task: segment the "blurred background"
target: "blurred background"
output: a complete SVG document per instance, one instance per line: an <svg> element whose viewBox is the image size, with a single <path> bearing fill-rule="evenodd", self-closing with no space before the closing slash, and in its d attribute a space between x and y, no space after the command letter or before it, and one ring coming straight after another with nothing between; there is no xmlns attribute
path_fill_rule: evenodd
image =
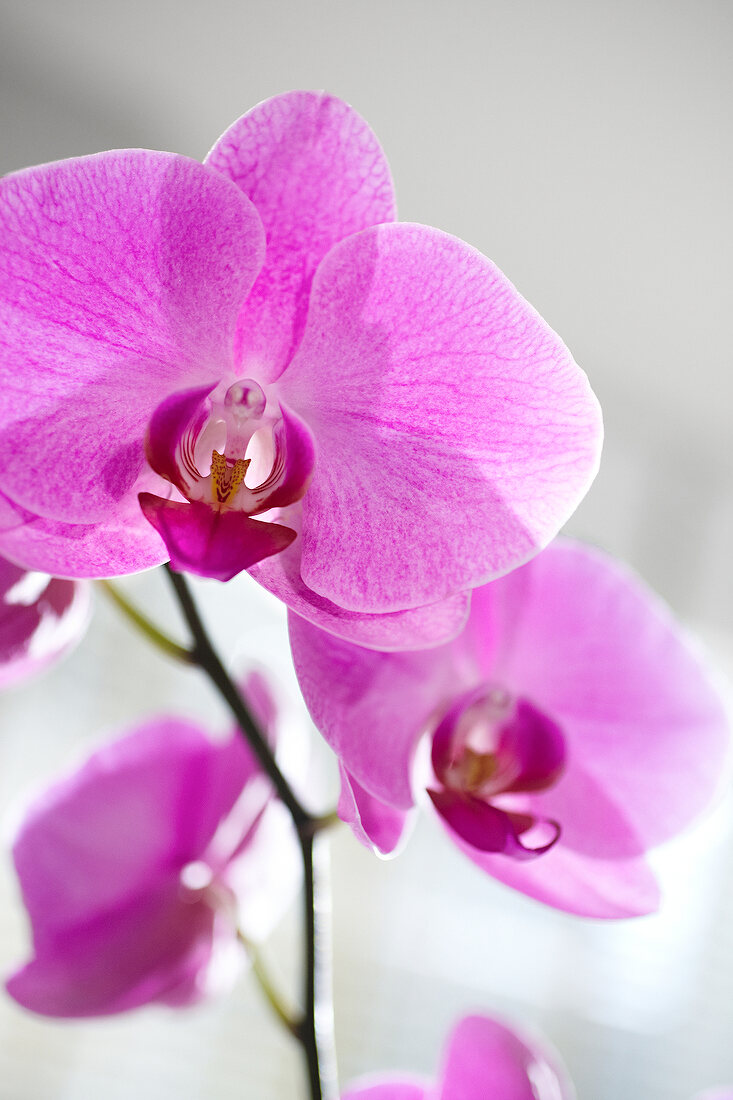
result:
<svg viewBox="0 0 733 1100"><path fill-rule="evenodd" d="M733 7L724 0L637 2L439 0L206 0L127 0L0 0L0 171L113 147L140 146L178 151L201 159L227 125L262 98L293 88L323 88L351 102L375 129L392 164L402 219L430 223L466 239L492 258L564 339L588 374L605 410L606 444L600 475L568 529L629 560L698 634L723 674L733 668L733 479L731 467L731 134ZM585 1100L688 1100L697 1088L733 1080L733 858L726 804L659 857L667 898L660 916L609 926L558 915L486 879L453 851L432 823L423 820L399 860L380 863L342 830L333 839L337 1031L342 1078L384 1066L432 1072L443 1036L455 1016L470 1010L496 1011L544 1029L560 1049ZM168 1097L268 1100L303 1096L298 1053L270 1022L257 990L245 976L234 995L183 1015L151 1010L104 1023L63 1025L34 1020L5 998L0 1004L0 1100L157 1100ZM32 688L7 692L0 701L0 792L4 806L101 736L152 710L175 710L226 725L206 686L147 652L99 598L91 631L76 653ZM256 659L274 667L297 709L281 610L246 578L230 586L198 585L211 624L230 660ZM0 965L4 973L25 955L26 933L7 860L0 875ZM124 581L127 593L164 619L176 620L161 576L151 574ZM286 921L268 952L286 979L295 963L297 921Z"/></svg>

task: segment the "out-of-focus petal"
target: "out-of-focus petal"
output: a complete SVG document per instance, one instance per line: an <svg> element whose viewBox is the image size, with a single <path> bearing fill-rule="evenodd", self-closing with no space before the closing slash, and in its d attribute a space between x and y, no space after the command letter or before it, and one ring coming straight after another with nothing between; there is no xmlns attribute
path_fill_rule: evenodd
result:
<svg viewBox="0 0 733 1100"><path fill-rule="evenodd" d="M173 154L128 149L41 166L6 177L0 184L0 338L3 350L0 360L0 442L4 456L3 489L12 500L49 519L74 523L111 522L130 493L157 483L144 464L143 437L151 413L167 393L216 379L231 369L233 333L239 308L261 267L265 239L257 212L242 192L210 168Z"/></svg>
<svg viewBox="0 0 733 1100"><path fill-rule="evenodd" d="M65 653L80 640L88 624L90 612L90 587L82 583L50 577L43 573L28 572L0 557L0 688L15 684L41 671Z"/></svg>
<svg viewBox="0 0 733 1100"><path fill-rule="evenodd" d="M191 503L164 499L149 493L141 493L139 497L140 505L147 520L153 525L165 542L172 567L177 570L223 581L229 580L254 563L281 551L295 539L296 535L293 530L280 524L256 520L239 511L218 511L206 503L196 501Z"/></svg>
<svg viewBox="0 0 733 1100"><path fill-rule="evenodd" d="M232 125L216 143L205 162L231 178L255 204L267 233L267 256L262 271L242 311L238 327L238 361L244 368L256 363L259 376L271 381L283 370L301 338L306 317L308 296L314 271L332 245L360 229L395 218L392 183L386 159L371 129L350 106L338 99L320 92L293 91L262 102Z"/></svg>
<svg viewBox="0 0 733 1100"><path fill-rule="evenodd" d="M597 468L601 437L600 409L586 379L563 344L489 260L459 240L424 226L397 224L366 229L335 246L320 264L313 282L306 329L299 350L277 384L287 404L306 420L318 442L318 460L303 505L302 577L310 589L350 610L389 612L430 603L503 574L531 557L554 536L586 492Z"/></svg>
<svg viewBox="0 0 733 1100"><path fill-rule="evenodd" d="M382 855L392 854L401 841L407 822L409 811L394 808L368 793L344 767L340 764L341 789L338 806L338 817L351 827L353 833L361 843Z"/></svg>
<svg viewBox="0 0 733 1100"><path fill-rule="evenodd" d="M515 713L511 720L502 730L499 751L508 753L517 763L521 770L507 791L541 790L554 784L565 766L566 752L564 738L560 727L539 708L521 698L517 703Z"/></svg>
<svg viewBox="0 0 733 1100"><path fill-rule="evenodd" d="M531 799L536 811L562 821L564 845L586 854L599 849L611 858L637 854L675 834L708 803L719 785L729 739L729 723L719 694L711 682L701 654L696 653L666 606L626 566L591 548L561 539L522 569L491 586L505 621L505 648L495 667L498 682L534 701L559 724L567 743L568 771L554 788ZM618 843L608 832L613 811L619 816ZM636 850L629 849L628 834L636 836Z"/></svg>
<svg viewBox="0 0 733 1100"><path fill-rule="evenodd" d="M46 954L78 924L85 925L116 908L124 908L202 854L223 817L230 811L254 766L239 738L216 744L192 723L171 718L151 721L94 753L80 769L52 787L34 803L13 844L13 855L38 954Z"/></svg>
<svg viewBox="0 0 733 1100"><path fill-rule="evenodd" d="M97 916L88 923L68 931L58 943L40 946L34 958L7 981L7 991L19 1004L39 1014L55 1017L84 1017L104 1015L130 1010L152 1001L174 1002L179 1005L195 1002L206 993L203 977L211 958L215 912L202 900L188 899L175 878L132 899L128 905Z"/></svg>
<svg viewBox="0 0 733 1100"><path fill-rule="evenodd" d="M526 1039L504 1024L485 1016L473 1015L460 1021L450 1036L435 1100L477 1100L484 1097L499 1100L573 1100L575 1092L556 1056L543 1048L534 1040Z"/></svg>
<svg viewBox="0 0 733 1100"><path fill-rule="evenodd" d="M240 855L233 859L222 875L222 879L233 892L237 905L237 926L249 941L257 943L266 939L296 897L302 881L302 858L299 844L289 812L278 799L270 799Z"/></svg>
<svg viewBox="0 0 733 1100"><path fill-rule="evenodd" d="M414 1077L400 1076L394 1075L386 1079L382 1077L374 1077L356 1082L341 1095L341 1100L428 1100L432 1095L429 1083Z"/></svg>
<svg viewBox="0 0 733 1100"><path fill-rule="evenodd" d="M315 724L350 773L367 792L397 808L408 809L413 803L411 776L413 756L418 738L434 711L452 697L452 692L468 686L463 679L474 671L470 668L455 670L445 658L448 646L412 653L385 653L361 648L318 629L291 613L289 617L289 631L294 664L303 696Z"/></svg>

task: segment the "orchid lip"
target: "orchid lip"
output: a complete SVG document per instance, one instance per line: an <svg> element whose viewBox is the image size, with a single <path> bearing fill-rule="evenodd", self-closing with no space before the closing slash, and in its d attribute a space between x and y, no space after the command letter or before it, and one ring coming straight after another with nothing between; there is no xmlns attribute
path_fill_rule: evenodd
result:
<svg viewBox="0 0 733 1100"><path fill-rule="evenodd" d="M282 551L296 538L296 531L276 522L278 511L300 500L308 487L315 459L315 449L309 428L282 403L268 400L263 389L250 378L171 394L155 410L148 425L146 452L150 467L174 486L184 501L141 492L138 498L145 517L154 526L166 545L172 568L226 581L264 558Z"/></svg>
<svg viewBox="0 0 733 1100"><path fill-rule="evenodd" d="M248 378L232 383L221 396L221 384L208 399L209 413L206 418L200 409L183 431L175 449L175 460L180 472L183 492L189 500L202 500L217 508L235 508L254 515L259 511L257 493L274 477L279 474L277 449L273 440L273 432L281 418L279 412L267 414L267 397L257 382ZM247 473L253 465L261 475L261 481L251 488L246 482Z"/></svg>
<svg viewBox="0 0 733 1100"><path fill-rule="evenodd" d="M506 805L505 796L525 795L553 787L562 773L565 762L565 742L561 729L550 717L526 700L492 685L480 685L457 698L437 725L432 738L431 758L435 782L427 790L437 811L468 844L480 850L498 852L524 859L540 855L552 848L560 837L560 824L529 811L516 812L515 805Z"/></svg>
<svg viewBox="0 0 733 1100"><path fill-rule="evenodd" d="M154 470L172 483L189 502L202 502L219 511L236 510L251 516L294 502L304 494L310 477L313 461L313 446L302 441L309 431L275 401L270 400L256 381L246 377L229 384L222 382L212 390L205 388L171 395L156 409L149 426L147 440L148 461Z"/></svg>

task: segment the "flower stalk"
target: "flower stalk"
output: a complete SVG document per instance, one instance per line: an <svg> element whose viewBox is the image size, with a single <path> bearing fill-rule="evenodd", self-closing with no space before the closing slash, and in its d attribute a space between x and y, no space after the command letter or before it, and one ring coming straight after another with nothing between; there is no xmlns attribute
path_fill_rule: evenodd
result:
<svg viewBox="0 0 733 1100"><path fill-rule="evenodd" d="M304 1003L302 1015L293 1028L287 1025L302 1046L307 1064L311 1100L334 1100L337 1094L330 973L330 939L327 920L329 908L324 843L318 833L332 823L332 814L321 817L311 814L300 802L279 767L263 733L238 689L221 662L209 638L185 577L165 565L166 571L192 636L190 660L207 675L229 707L240 729L291 816L299 838L303 862L304 878Z"/></svg>
<svg viewBox="0 0 733 1100"><path fill-rule="evenodd" d="M99 580L99 585L101 589L122 613L131 624L137 629L154 645L168 656L183 663L190 664L196 663L190 650L174 641L128 600L118 587L108 580Z"/></svg>

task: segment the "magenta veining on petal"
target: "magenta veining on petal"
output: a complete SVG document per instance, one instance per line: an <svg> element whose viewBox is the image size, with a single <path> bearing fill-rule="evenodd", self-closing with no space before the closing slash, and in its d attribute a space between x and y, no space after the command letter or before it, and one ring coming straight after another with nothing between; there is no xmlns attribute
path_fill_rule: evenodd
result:
<svg viewBox="0 0 733 1100"><path fill-rule="evenodd" d="M0 551L27 567L66 576L108 577L137 572L170 558L173 567L224 580L249 567L258 582L316 625L377 648L417 648L453 637L466 617L467 592L525 562L557 533L596 475L602 432L599 405L568 350L488 258L452 236L427 226L397 222L394 191L385 155L367 123L345 102L321 92L293 91L262 102L234 123L214 146L204 164L164 151L119 150L28 169L0 180L0 361L3 506L11 515L0 531ZM302 498L300 523L262 516ZM80 251L81 226L95 226Z"/></svg>

